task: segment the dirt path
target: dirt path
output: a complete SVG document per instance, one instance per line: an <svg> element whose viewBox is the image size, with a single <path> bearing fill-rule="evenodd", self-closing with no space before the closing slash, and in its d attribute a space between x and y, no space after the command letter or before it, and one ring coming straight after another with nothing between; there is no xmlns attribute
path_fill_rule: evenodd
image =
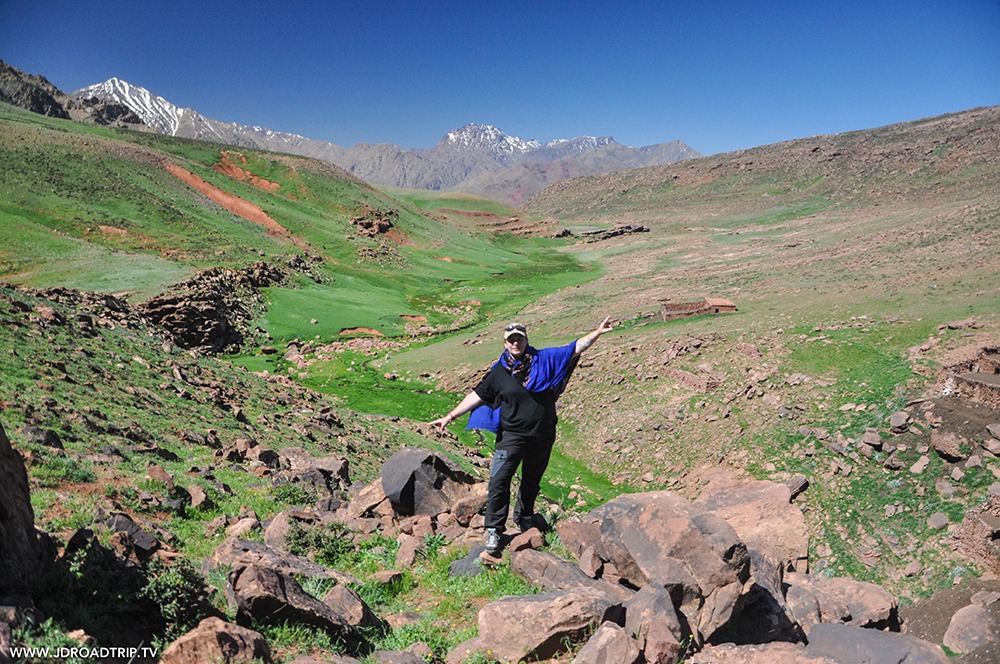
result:
<svg viewBox="0 0 1000 664"><path fill-rule="evenodd" d="M216 187L195 174L171 162L166 162L163 167L169 172L190 186L231 212L253 223L263 226L270 235L287 239L297 246L304 247L305 243L295 238L280 224L273 219L260 207L233 194L224 191Z"/></svg>

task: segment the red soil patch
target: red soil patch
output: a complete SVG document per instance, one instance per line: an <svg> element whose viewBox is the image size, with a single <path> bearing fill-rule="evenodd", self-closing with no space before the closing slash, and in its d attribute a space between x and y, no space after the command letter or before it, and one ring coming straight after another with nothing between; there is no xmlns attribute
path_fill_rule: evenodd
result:
<svg viewBox="0 0 1000 664"><path fill-rule="evenodd" d="M229 151L220 151L220 161L212 167L218 171L234 179L241 181L247 181L254 186L269 192L273 192L280 189L280 184L263 178L252 173L236 165L232 160L232 155L236 155L245 165L246 161L244 156L238 152L234 153Z"/></svg>
<svg viewBox="0 0 1000 664"><path fill-rule="evenodd" d="M435 256L434 258L438 260L451 263L454 260L450 257L446 256Z"/></svg>
<svg viewBox="0 0 1000 664"><path fill-rule="evenodd" d="M408 321L415 322L427 322L428 319L424 316L420 315L401 315L401 318Z"/></svg>
<svg viewBox="0 0 1000 664"><path fill-rule="evenodd" d="M127 235L127 231L121 228L103 225L98 225L98 228L103 234L108 235L123 236Z"/></svg>
<svg viewBox="0 0 1000 664"><path fill-rule="evenodd" d="M386 336L381 332L372 328L362 327L357 327L355 328L347 328L340 331L339 335L358 334L368 334L376 336Z"/></svg>
<svg viewBox="0 0 1000 664"><path fill-rule="evenodd" d="M413 246L417 245L408 237L399 231L393 229L384 233L385 237L398 245Z"/></svg>
<svg viewBox="0 0 1000 664"><path fill-rule="evenodd" d="M258 206L235 195L224 191L214 186L195 174L171 162L165 162L163 167L172 174L213 201L242 218L262 226L267 230L269 235L281 237L288 239L300 246L304 246L301 242L292 237L290 233Z"/></svg>

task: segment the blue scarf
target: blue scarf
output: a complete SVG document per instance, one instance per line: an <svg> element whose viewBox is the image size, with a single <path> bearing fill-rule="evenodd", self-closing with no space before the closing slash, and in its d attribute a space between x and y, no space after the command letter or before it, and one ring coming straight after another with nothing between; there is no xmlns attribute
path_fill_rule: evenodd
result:
<svg viewBox="0 0 1000 664"><path fill-rule="evenodd" d="M527 391L536 393L554 389L557 399L564 390L576 363L575 351L576 340L565 346L539 349L529 346L519 362L505 350L491 369L499 364L521 383ZM481 405L470 413L467 429L484 429L496 433L500 428L500 407L492 408L487 405ZM526 369L527 377L522 377Z"/></svg>

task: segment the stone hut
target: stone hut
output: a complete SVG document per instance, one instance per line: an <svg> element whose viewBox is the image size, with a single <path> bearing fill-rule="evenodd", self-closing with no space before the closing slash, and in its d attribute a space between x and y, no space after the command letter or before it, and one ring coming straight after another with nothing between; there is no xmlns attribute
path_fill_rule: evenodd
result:
<svg viewBox="0 0 1000 664"><path fill-rule="evenodd" d="M661 301L661 314L664 321L673 320L679 318L709 313L714 314L732 312L737 312L737 307L733 302L725 298L706 297L695 301L681 301L667 300Z"/></svg>

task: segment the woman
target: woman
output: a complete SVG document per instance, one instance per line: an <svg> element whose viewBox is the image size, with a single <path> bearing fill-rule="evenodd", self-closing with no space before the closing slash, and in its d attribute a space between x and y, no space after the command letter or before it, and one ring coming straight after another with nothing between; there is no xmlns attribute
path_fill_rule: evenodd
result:
<svg viewBox="0 0 1000 664"><path fill-rule="evenodd" d="M430 424L440 431L464 413L473 411L467 428L485 428L497 432L497 444L491 467L486 509L485 544L487 552L494 555L499 552L509 510L511 481L519 464L523 469L513 521L523 530L531 527L541 479L547 466L554 441L557 420L555 403L564 388L580 355L602 335L613 329L608 316L595 330L566 346L536 349L529 345L526 327L518 322L504 327L504 351L483 380L452 411Z"/></svg>

